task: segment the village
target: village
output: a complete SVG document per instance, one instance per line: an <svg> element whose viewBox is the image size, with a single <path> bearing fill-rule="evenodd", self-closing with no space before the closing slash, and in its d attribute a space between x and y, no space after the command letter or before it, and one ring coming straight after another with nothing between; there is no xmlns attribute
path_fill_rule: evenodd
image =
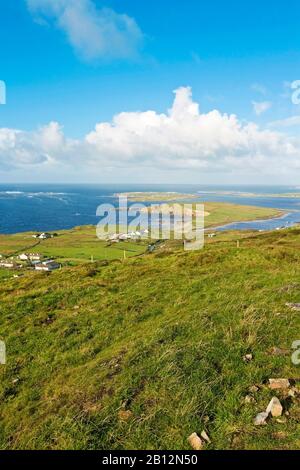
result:
<svg viewBox="0 0 300 470"><path fill-rule="evenodd" d="M97 259L94 255L94 244L97 240L97 246L95 249L98 257L102 257L125 258L125 253L128 249L128 256L132 256L146 251L146 245L140 242L149 237L149 230L143 230L126 233L108 233L102 243L97 239L89 241L89 230L86 234L85 227L75 231L75 235L70 233L67 236L55 233L38 233L30 234L30 238L34 238L37 242L30 246L16 247L14 251L0 253L0 268L14 272L14 277L20 277L22 271L51 272L60 269L64 266L68 266L73 263L80 263L83 259L87 262L93 262ZM117 244L122 244L120 248L112 248ZM48 244L53 238L53 244ZM80 239L80 245L78 248L78 239ZM74 244L76 247L74 254L73 248ZM82 238L82 232L84 232L84 238ZM121 249L122 256L119 254ZM51 248L49 254L49 245Z"/></svg>
<svg viewBox="0 0 300 470"><path fill-rule="evenodd" d="M61 268L61 264L57 262L53 259L48 259L44 258L41 254L37 253L24 253L26 252L12 256L6 257L0 254L0 267L3 268L15 270L29 269L33 270L38 271L50 272ZM33 238L41 240L45 240L57 236L56 234L44 233L32 235Z"/></svg>
<svg viewBox="0 0 300 470"><path fill-rule="evenodd" d="M42 255L35 253L23 253L19 255L7 258L3 258L0 254L0 267L3 268L16 270L19 269L32 269L32 270L49 272L61 268L61 264L52 259L43 259Z"/></svg>
<svg viewBox="0 0 300 470"><path fill-rule="evenodd" d="M117 233L111 234L107 236L107 241L111 243L119 243L122 241L130 240L135 241L139 241L146 238L149 238L149 230L146 229L141 231L136 231L128 233Z"/></svg>

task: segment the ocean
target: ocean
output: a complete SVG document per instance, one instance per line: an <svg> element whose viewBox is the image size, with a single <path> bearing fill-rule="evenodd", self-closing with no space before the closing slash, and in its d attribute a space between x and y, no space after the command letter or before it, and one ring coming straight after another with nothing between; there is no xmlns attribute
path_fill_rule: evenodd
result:
<svg viewBox="0 0 300 470"><path fill-rule="evenodd" d="M160 185L97 185L9 184L0 184L0 233L5 234L29 231L52 231L71 228L81 225L95 225L100 221L96 214L97 207L101 204L110 204L117 205L118 201L114 194L122 192L140 192L145 191L190 193L199 195L200 201L217 201L284 209L288 214L282 219L236 223L219 229L223 230L228 228L239 229L270 230L282 226L289 226L300 222L300 198L292 197L292 193L300 192L300 187L274 186L229 186L181 185L176 184ZM291 197L279 197L282 193L289 193Z"/></svg>

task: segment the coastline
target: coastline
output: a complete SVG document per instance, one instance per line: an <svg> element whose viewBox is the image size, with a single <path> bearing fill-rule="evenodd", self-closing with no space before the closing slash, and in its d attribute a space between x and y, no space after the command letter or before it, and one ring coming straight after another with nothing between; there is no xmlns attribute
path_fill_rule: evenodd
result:
<svg viewBox="0 0 300 470"><path fill-rule="evenodd" d="M212 223L205 226L204 230L206 231L222 229L229 227L234 224L240 224L263 223L267 221L278 221L282 220L290 215L293 211L282 211L278 209L278 216L269 215L262 218L260 217L249 219L244 220L240 219L234 220L227 223L222 224ZM70 227L56 229L54 228L48 231L53 232L70 232L83 229L95 228L96 231L97 223L95 224L81 224ZM21 236L26 235L31 236L37 231L29 230L31 231L25 230L27 231L20 231L8 233L0 232L0 243L2 237ZM210 212L205 212L206 217L210 215ZM242 229L231 229L238 231ZM275 229L270 229L270 231L277 230ZM295 222L294 226L298 224ZM44 230L39 230L42 232ZM257 230L251 229L255 231Z"/></svg>
<svg viewBox="0 0 300 470"><path fill-rule="evenodd" d="M224 224L220 225L212 225L205 227L205 231L209 231L211 229L216 229L214 230L223 229L229 227L235 224L244 224L259 223L263 223L267 221L278 221L283 219L289 216L292 212L293 211L281 211L279 210L280 215L276 217L271 216L267 216L264 218L255 218L251 220L238 220ZM234 231L238 231L242 229L240 229L231 229ZM268 231L273 231L277 229L275 229L271 229ZM251 230L257 231L258 230L250 229ZM296 224L295 222L294 227Z"/></svg>

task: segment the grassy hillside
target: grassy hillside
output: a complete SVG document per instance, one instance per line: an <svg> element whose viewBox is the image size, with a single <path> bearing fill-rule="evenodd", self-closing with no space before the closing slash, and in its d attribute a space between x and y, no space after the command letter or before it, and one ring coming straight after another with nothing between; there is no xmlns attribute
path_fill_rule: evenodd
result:
<svg viewBox="0 0 300 470"><path fill-rule="evenodd" d="M206 449L300 449L300 397L291 398L281 392L272 392L264 385L269 378L283 377L297 380L300 376L300 369L292 364L290 354L292 342L300 338L300 313L286 307L286 302L300 302L300 230L294 230L256 235L244 234L238 250L235 235L224 234L209 242L203 250L196 252L185 252L175 244L171 243L151 254L121 262L90 264L67 268L49 275L27 272L22 278L0 281L0 338L7 343L7 366L0 366L0 449L188 449L187 438L191 433L206 430L213 442ZM274 394L280 398L287 412L278 423L274 417L266 426L254 427L253 420L258 413L263 411ZM260 387L249 404L243 403L254 383ZM274 355L271 350L274 346L288 350L286 355ZM243 355L253 353L253 361L244 363Z"/></svg>

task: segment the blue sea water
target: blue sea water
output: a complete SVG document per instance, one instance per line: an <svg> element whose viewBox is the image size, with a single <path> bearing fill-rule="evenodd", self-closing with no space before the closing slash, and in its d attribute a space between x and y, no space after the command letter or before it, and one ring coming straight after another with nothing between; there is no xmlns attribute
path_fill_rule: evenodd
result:
<svg viewBox="0 0 300 470"><path fill-rule="evenodd" d="M232 224L222 228L266 230L276 228L280 226L288 226L300 222L300 199L294 198L267 197L271 194L291 193L300 192L300 188L295 187L269 186L215 186L191 185L74 185L1 184L0 189L0 233L14 233L26 231L49 231L72 228L81 225L95 225L100 221L96 214L97 207L101 204L106 203L117 205L118 201L115 194L120 192L145 191L192 193L199 195L199 201L219 201L284 209L288 214L281 220L271 220Z"/></svg>

